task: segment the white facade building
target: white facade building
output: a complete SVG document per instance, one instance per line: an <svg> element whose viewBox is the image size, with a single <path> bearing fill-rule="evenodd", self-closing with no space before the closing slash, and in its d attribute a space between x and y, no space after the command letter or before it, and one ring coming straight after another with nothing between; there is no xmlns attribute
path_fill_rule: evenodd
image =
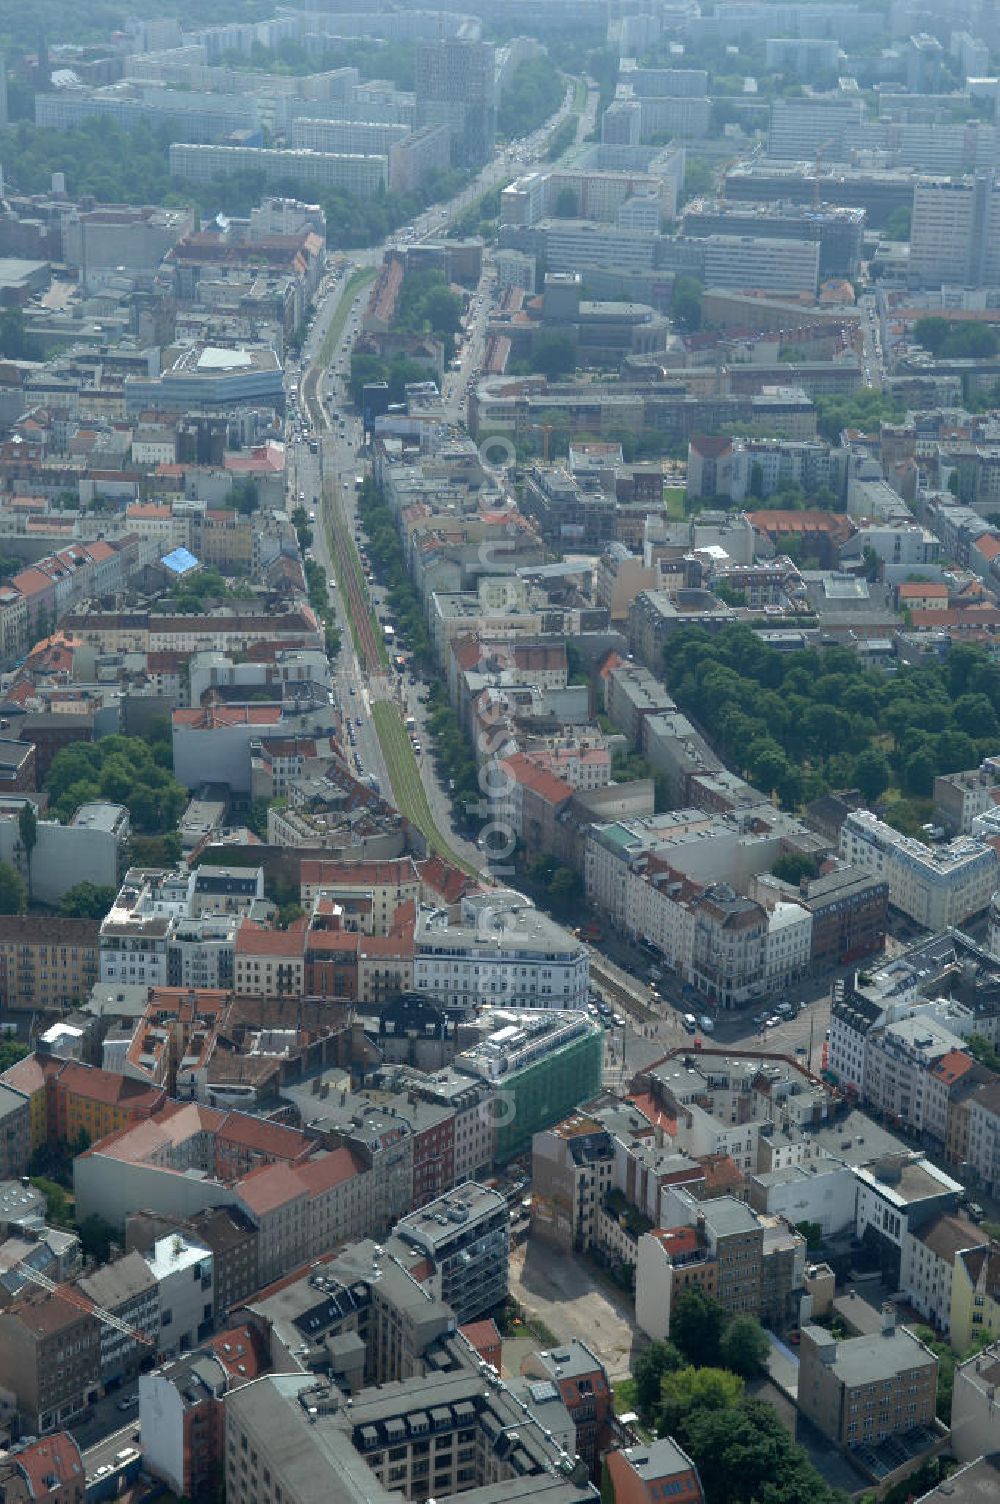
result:
<svg viewBox="0 0 1000 1504"><path fill-rule="evenodd" d="M156 1240L152 1248L144 1257L160 1289L160 1319L159 1350L164 1353L174 1353L194 1348L211 1331L213 1319L213 1255L209 1248L177 1233Z"/></svg>
<svg viewBox="0 0 1000 1504"><path fill-rule="evenodd" d="M993 847L973 838L963 837L933 848L902 834L866 810L851 811L841 829L840 856L862 870L888 881L890 903L924 927L935 930L956 926L988 906L992 894L999 885L997 855Z"/></svg>
<svg viewBox="0 0 1000 1504"><path fill-rule="evenodd" d="M452 924L445 909L423 909L418 913L414 936L414 986L448 1007L490 1003L499 1006L569 1010L587 1008L590 960L585 946L567 930L536 910L522 894L503 892L463 899L460 922Z"/></svg>

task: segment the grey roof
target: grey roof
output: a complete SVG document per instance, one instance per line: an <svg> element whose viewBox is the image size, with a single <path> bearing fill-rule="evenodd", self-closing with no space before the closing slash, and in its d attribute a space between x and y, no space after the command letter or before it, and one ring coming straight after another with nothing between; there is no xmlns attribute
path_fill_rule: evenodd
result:
<svg viewBox="0 0 1000 1504"><path fill-rule="evenodd" d="M30 1184L26 1186L19 1180L0 1181L0 1224L15 1223L44 1218L47 1208L46 1198L38 1189Z"/></svg>
<svg viewBox="0 0 1000 1504"><path fill-rule="evenodd" d="M604 1370L604 1364L582 1340L574 1339L547 1351L534 1355L532 1361L533 1366L540 1366L554 1376L573 1378Z"/></svg>
<svg viewBox="0 0 1000 1504"><path fill-rule="evenodd" d="M132 1252L110 1264L104 1265L77 1280L78 1288L98 1306L114 1311L134 1297L157 1289L157 1280L143 1256L137 1252Z"/></svg>
<svg viewBox="0 0 1000 1504"><path fill-rule="evenodd" d="M718 1237L750 1232L760 1229L761 1224L757 1216L749 1206L731 1196L725 1196L699 1202L699 1211L704 1214L707 1226L711 1228Z"/></svg>
<svg viewBox="0 0 1000 1504"><path fill-rule="evenodd" d="M949 1475L946 1482L936 1486L918 1499L917 1504L948 1504L992 1504L1000 1495L1000 1453L977 1459Z"/></svg>
<svg viewBox="0 0 1000 1504"><path fill-rule="evenodd" d="M849 1388L864 1384L891 1379L915 1369L936 1366L937 1358L905 1327L896 1326L890 1333L881 1332L838 1341L832 1369L838 1379ZM808 1326L809 1335L826 1347L830 1340L829 1334L821 1328Z"/></svg>
<svg viewBox="0 0 1000 1504"><path fill-rule="evenodd" d="M506 1203L500 1192L473 1182L467 1182L448 1191L423 1207L401 1218L394 1229L394 1235L405 1241L410 1238L432 1252L440 1244L446 1244L471 1223L503 1212L506 1216Z"/></svg>
<svg viewBox="0 0 1000 1504"><path fill-rule="evenodd" d="M904 1152L908 1149L904 1141L883 1128L860 1109L852 1109L833 1123L821 1125L809 1131L809 1137L831 1156L855 1167L864 1166L887 1154Z"/></svg>
<svg viewBox="0 0 1000 1504"><path fill-rule="evenodd" d="M27 1099L23 1093L0 1082L0 1119L27 1107Z"/></svg>
<svg viewBox="0 0 1000 1504"><path fill-rule="evenodd" d="M151 1379L159 1378L171 1382L177 1390L186 1409L210 1398L220 1398L227 1388L227 1376L223 1365L210 1350L198 1349L172 1360L151 1374L140 1379L140 1389Z"/></svg>
<svg viewBox="0 0 1000 1504"><path fill-rule="evenodd" d="M648 1482L653 1482L676 1473L692 1470L695 1466L672 1437L665 1437L642 1445L623 1449L623 1454L639 1478Z"/></svg>

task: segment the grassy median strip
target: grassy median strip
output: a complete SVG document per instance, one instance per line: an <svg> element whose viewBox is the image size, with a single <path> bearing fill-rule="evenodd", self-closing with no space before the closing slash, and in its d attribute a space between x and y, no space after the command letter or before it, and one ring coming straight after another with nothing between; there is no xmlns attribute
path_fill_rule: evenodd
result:
<svg viewBox="0 0 1000 1504"><path fill-rule="evenodd" d="M470 876L479 877L478 871L451 849L434 821L415 756L397 707L385 700L372 703L372 716L391 783L393 797L402 814L423 833L431 850L458 867Z"/></svg>
<svg viewBox="0 0 1000 1504"><path fill-rule="evenodd" d="M355 299L362 287L376 278L378 267L363 267L353 272L342 287L338 303L319 351L317 363L324 367L328 365L334 350L341 337Z"/></svg>

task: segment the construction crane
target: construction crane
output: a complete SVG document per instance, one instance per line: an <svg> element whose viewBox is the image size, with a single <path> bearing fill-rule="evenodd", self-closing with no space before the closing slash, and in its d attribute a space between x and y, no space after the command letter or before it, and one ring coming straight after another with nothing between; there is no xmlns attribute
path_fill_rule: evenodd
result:
<svg viewBox="0 0 1000 1504"><path fill-rule="evenodd" d="M818 210L820 203L820 170L822 157L830 148L836 145L837 138L832 136L818 146L815 153L815 171L813 193L813 209Z"/></svg>
<svg viewBox="0 0 1000 1504"><path fill-rule="evenodd" d="M97 1305L65 1284L58 1284L26 1264L20 1264L12 1272L20 1275L49 1293L57 1296L76 1308L83 1314L90 1315L103 1324L140 1343L149 1346L155 1346L154 1339L132 1327L111 1312Z"/></svg>

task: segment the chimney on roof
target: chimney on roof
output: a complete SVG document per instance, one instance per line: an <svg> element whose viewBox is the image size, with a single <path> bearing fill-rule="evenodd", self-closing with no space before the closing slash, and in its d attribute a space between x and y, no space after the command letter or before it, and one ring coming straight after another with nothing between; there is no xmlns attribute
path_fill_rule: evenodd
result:
<svg viewBox="0 0 1000 1504"><path fill-rule="evenodd" d="M881 1306L882 1322L882 1332L883 1336L890 1336L894 1335L896 1320L896 1308L892 1302L887 1301Z"/></svg>

